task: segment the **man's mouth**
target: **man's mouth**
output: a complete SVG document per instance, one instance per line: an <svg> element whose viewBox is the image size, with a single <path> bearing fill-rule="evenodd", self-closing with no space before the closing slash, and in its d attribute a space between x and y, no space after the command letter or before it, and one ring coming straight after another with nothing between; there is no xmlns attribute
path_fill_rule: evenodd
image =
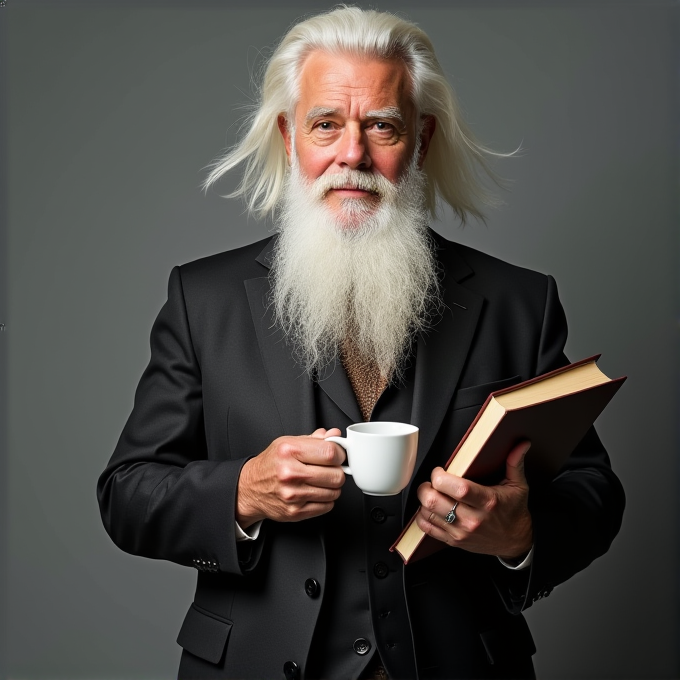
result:
<svg viewBox="0 0 680 680"><path fill-rule="evenodd" d="M334 192L339 196L345 198L357 198L378 197L378 193L374 191L349 186L345 187L330 188L328 193Z"/></svg>
<svg viewBox="0 0 680 680"><path fill-rule="evenodd" d="M340 174L324 175L316 179L313 184L318 198L326 198L332 195L341 199L372 199L379 198L384 195L386 181L381 176L355 171L347 171Z"/></svg>

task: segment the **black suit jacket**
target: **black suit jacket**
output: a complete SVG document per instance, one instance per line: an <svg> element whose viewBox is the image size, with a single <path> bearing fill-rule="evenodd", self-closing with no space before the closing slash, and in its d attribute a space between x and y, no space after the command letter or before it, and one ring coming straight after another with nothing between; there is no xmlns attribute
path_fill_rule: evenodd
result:
<svg viewBox="0 0 680 680"><path fill-rule="evenodd" d="M197 593L178 640L192 655L216 666L214 677L280 677L291 660L303 675L323 597L309 598L303 584L313 573L324 593L326 572L323 523L319 518L297 523L264 522L262 537L254 543L237 544L234 533L237 482L241 466L278 436L310 434L320 424L316 420L312 383L293 358L267 307L272 239L175 268L170 276L168 298L151 332L151 360L137 388L134 407L111 461L99 480L98 495L104 524L113 541L126 552L198 568ZM623 492L595 432L589 432L550 487L530 492L530 506L534 523L535 552L531 568L519 573L508 570L494 557L448 549L404 569L404 582L420 677L507 677L534 649L520 612L605 552L619 529L624 502ZM447 459L489 392L565 365L566 323L553 278L514 266L434 235L443 276L445 310L429 333L418 337L411 420L421 431L414 482L403 492L403 521L417 508L416 485ZM358 407L341 380L325 380L319 386L355 421L361 420Z"/></svg>

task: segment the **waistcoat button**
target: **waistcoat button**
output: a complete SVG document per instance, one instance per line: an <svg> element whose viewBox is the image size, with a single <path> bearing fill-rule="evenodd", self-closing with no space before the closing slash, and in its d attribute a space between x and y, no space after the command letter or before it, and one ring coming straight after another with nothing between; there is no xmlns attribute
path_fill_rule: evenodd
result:
<svg viewBox="0 0 680 680"><path fill-rule="evenodd" d="M354 651L359 655L363 655L367 654L371 647L371 645L369 641L363 638L359 638L354 641L353 646Z"/></svg>
<svg viewBox="0 0 680 680"><path fill-rule="evenodd" d="M306 594L311 598L315 598L319 595L320 589L320 585L317 580L312 578L308 578L305 582L304 586Z"/></svg>
<svg viewBox="0 0 680 680"><path fill-rule="evenodd" d="M374 522L379 523L383 523L386 519L386 513L382 508L378 507L374 507L371 511L371 518Z"/></svg>
<svg viewBox="0 0 680 680"><path fill-rule="evenodd" d="M374 575L378 578L383 579L387 577L389 572L388 566L383 562L377 562L373 568Z"/></svg>
<svg viewBox="0 0 680 680"><path fill-rule="evenodd" d="M300 671L299 667L294 661L288 661L284 663L283 670L286 680L298 680L300 676Z"/></svg>

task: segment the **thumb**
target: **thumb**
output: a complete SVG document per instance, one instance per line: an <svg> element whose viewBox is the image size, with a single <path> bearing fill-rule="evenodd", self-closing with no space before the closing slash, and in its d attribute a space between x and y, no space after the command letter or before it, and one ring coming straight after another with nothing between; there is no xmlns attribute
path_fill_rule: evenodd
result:
<svg viewBox="0 0 680 680"><path fill-rule="evenodd" d="M522 441L512 449L506 460L506 483L511 483L515 484L526 485L526 478L524 468L524 464L526 455L531 446L531 441Z"/></svg>

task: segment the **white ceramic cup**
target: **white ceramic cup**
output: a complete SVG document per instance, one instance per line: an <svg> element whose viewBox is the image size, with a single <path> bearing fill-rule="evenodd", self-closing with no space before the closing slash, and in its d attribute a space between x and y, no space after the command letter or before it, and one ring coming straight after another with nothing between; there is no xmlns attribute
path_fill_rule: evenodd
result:
<svg viewBox="0 0 680 680"><path fill-rule="evenodd" d="M341 466L346 474L352 475L357 485L365 494L375 496L389 496L400 492L409 484L416 460L419 429L413 425L395 422L382 422L377 421L353 424L347 428L347 437L328 437L327 440L337 443L346 450L348 466Z"/></svg>

